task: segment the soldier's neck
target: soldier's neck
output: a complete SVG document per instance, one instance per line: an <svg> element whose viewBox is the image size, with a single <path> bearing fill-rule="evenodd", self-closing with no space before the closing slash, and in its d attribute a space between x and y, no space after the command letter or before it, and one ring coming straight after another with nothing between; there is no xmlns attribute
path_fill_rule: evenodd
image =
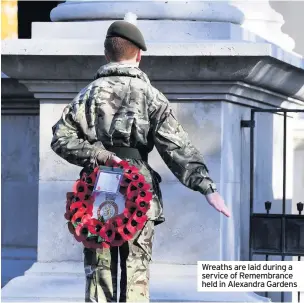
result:
<svg viewBox="0 0 304 303"><path fill-rule="evenodd" d="M121 60L123 61L114 62L116 63L129 65L133 65L137 67L139 66L139 62L137 62L134 60Z"/></svg>

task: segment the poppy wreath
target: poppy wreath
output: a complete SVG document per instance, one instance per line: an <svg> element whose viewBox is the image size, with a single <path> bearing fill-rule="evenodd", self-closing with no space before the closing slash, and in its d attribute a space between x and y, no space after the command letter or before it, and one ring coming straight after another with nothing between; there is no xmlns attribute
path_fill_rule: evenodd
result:
<svg viewBox="0 0 304 303"><path fill-rule="evenodd" d="M146 212L150 209L150 205L152 198L152 193L150 190L150 186L146 181L143 175L140 174L138 168L134 166L130 166L127 161L111 164L112 167L123 169L123 176L120 185L120 193L124 195L126 199L125 209L122 213L105 221L101 218L100 220L93 218L93 207L95 199L92 194L99 169L97 166L89 175L84 173L81 178L74 183L72 192L68 192L66 196L66 211L64 216L67 221L68 229L78 242L82 242L85 247L90 248L108 248L111 246L120 246L125 242L133 238L137 231L142 230L147 220Z"/></svg>

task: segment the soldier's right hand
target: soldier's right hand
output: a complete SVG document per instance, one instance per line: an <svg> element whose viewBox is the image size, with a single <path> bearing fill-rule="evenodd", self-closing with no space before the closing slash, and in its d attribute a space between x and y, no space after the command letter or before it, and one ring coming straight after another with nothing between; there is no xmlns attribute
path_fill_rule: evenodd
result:
<svg viewBox="0 0 304 303"><path fill-rule="evenodd" d="M120 160L120 158L116 156L114 156L110 157L106 162L107 167L108 166L112 166L112 165L120 163L122 160L121 158Z"/></svg>
<svg viewBox="0 0 304 303"><path fill-rule="evenodd" d="M229 217L231 216L230 212L225 204L223 199L218 192L216 192L206 195L206 198L209 204L213 207L218 211L222 213L226 216Z"/></svg>
<svg viewBox="0 0 304 303"><path fill-rule="evenodd" d="M119 163L123 160L116 156L113 156L111 159L113 162L118 164Z"/></svg>

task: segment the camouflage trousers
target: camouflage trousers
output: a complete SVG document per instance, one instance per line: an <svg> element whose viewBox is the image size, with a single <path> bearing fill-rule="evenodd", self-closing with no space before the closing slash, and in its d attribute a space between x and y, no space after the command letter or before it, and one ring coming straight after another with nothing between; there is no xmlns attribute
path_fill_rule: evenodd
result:
<svg viewBox="0 0 304 303"><path fill-rule="evenodd" d="M151 260L152 250L152 246L154 235L154 221L147 221L143 229L137 233L133 239L125 243L119 247L112 247L108 249L84 249L84 264L86 279L85 302L117 302L118 258L120 258L121 277L120 282L120 293L119 302L149 302L149 264Z"/></svg>

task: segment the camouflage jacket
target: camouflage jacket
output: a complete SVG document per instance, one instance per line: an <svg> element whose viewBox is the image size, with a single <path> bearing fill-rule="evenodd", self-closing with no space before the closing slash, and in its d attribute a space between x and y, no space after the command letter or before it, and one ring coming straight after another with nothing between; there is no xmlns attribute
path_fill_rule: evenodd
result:
<svg viewBox="0 0 304 303"><path fill-rule="evenodd" d="M73 164L84 167L93 167L99 164L96 159L97 155L102 156L104 162L113 154L106 150L106 146L123 146L144 149L149 153L155 146L164 161L181 183L192 190L206 194L216 191L215 185L208 175L208 170L200 153L190 142L187 134L177 120L166 97L151 85L147 75L137 67L130 65L115 63L111 63L101 67L98 71L94 81L84 88L64 110L61 118L53 127L53 137L51 146L55 153ZM151 184L154 190L153 206L150 210L150 219L163 221L163 215L160 186L161 178L145 161L126 159L140 168L142 173Z"/></svg>

